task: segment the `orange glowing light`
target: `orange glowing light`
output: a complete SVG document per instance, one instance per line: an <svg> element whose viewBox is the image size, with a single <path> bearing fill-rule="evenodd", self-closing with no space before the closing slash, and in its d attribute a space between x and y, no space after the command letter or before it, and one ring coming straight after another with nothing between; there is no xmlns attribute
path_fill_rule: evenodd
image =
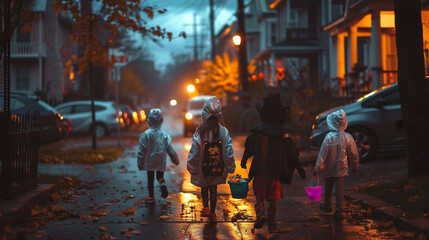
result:
<svg viewBox="0 0 429 240"><path fill-rule="evenodd" d="M187 87L187 92L191 93L195 92L195 86L193 84L189 84Z"/></svg>
<svg viewBox="0 0 429 240"><path fill-rule="evenodd" d="M257 76L256 75L252 75L252 80L255 81L257 80Z"/></svg>
<svg viewBox="0 0 429 240"><path fill-rule="evenodd" d="M193 114L191 112L187 112L185 115L185 117L187 120L191 120L193 118Z"/></svg>
<svg viewBox="0 0 429 240"><path fill-rule="evenodd" d="M265 77L264 73L260 72L262 73L259 73L258 75L260 79L264 79Z"/></svg>
<svg viewBox="0 0 429 240"><path fill-rule="evenodd" d="M232 38L234 45L239 46L241 45L241 36L237 34L232 37Z"/></svg>

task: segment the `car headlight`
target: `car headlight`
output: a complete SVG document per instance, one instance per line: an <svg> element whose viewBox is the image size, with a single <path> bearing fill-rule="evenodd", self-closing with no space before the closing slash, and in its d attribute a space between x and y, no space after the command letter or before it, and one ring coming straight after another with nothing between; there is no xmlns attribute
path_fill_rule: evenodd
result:
<svg viewBox="0 0 429 240"><path fill-rule="evenodd" d="M185 117L187 120L191 120L193 118L193 114L191 112L187 112L185 115Z"/></svg>

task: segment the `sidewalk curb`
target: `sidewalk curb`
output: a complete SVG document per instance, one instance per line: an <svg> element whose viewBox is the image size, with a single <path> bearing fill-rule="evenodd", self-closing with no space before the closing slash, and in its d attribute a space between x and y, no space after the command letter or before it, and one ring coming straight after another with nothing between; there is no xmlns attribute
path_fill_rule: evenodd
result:
<svg viewBox="0 0 429 240"><path fill-rule="evenodd" d="M382 217L393 221L395 226L406 231L410 231L415 232L429 236L429 228L422 226L417 223L412 219L402 216L405 212L404 210L382 200L365 194L353 192L352 193L349 189L350 193L345 192L344 197L349 200L356 200L360 204L366 208L372 209L374 215Z"/></svg>
<svg viewBox="0 0 429 240"><path fill-rule="evenodd" d="M11 200L0 200L0 212L3 214L0 217L0 233L3 233L4 229L7 225L14 225L19 223L27 216L31 213L31 209L36 205L42 205L50 200L50 195L53 191L54 184L38 184L36 188L15 198Z"/></svg>

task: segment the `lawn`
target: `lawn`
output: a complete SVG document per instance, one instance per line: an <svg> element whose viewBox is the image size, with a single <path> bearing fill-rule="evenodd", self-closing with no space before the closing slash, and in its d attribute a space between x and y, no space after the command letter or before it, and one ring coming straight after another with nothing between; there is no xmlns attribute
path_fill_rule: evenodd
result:
<svg viewBox="0 0 429 240"><path fill-rule="evenodd" d="M82 147L63 150L61 143L54 143L56 144L45 145L40 148L39 155L39 163L43 163L56 164L60 163L63 164L92 164L109 162L114 161L120 157L124 149L123 147L115 146L101 146L94 150L90 147Z"/></svg>
<svg viewBox="0 0 429 240"><path fill-rule="evenodd" d="M396 182L383 184L378 185L369 187L361 190L361 192L381 199L392 204L401 206L405 211L425 214L429 214L429 177L424 178L416 179L404 179Z"/></svg>

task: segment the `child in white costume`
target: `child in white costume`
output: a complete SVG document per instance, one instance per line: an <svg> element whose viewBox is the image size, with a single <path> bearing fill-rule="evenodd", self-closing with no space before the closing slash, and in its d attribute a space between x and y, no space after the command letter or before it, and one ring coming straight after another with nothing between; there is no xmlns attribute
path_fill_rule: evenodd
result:
<svg viewBox="0 0 429 240"><path fill-rule="evenodd" d="M137 161L139 170L147 171L148 183L149 197L145 200L149 203L154 203L154 176L156 171L156 177L161 186L162 198L166 198L168 195L168 191L165 183L164 174L166 169L167 155L168 154L174 164L178 165L179 163L178 155L171 146L171 137L164 131L160 129L163 122L161 110L156 108L157 109L151 109L148 116L148 123L150 128L143 132L139 141L140 142L138 152Z"/></svg>
<svg viewBox="0 0 429 240"><path fill-rule="evenodd" d="M331 202L331 198L333 187L335 184L336 202L336 207L334 215L335 219L340 220L344 218L343 208L344 200L344 178L348 173L348 166L350 162L354 174L357 172L359 157L355 141L352 135L344 131L347 127L347 117L345 113L341 108L327 116L327 123L329 131L323 142L318 156L313 175L316 176L319 172L323 172L325 179L325 202L319 207L326 212L332 212Z"/></svg>

